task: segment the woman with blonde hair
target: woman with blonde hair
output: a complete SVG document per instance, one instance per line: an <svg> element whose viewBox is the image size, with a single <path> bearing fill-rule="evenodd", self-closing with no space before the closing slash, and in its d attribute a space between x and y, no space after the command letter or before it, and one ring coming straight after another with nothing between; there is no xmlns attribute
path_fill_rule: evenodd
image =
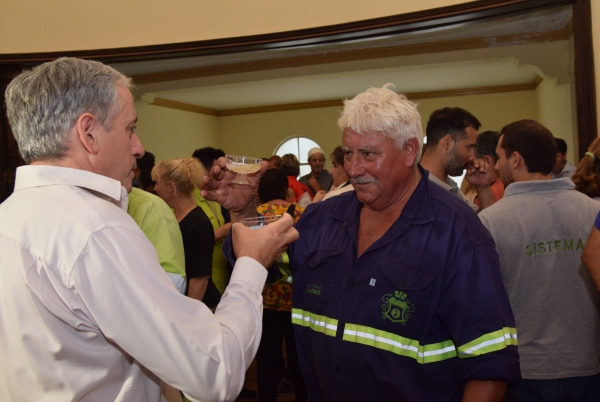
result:
<svg viewBox="0 0 600 402"><path fill-rule="evenodd" d="M575 189L590 197L600 201L600 138L596 138L592 143L577 167L575 172L572 177L572 180L575 184Z"/></svg>
<svg viewBox="0 0 600 402"><path fill-rule="evenodd" d="M187 279L187 290L186 295L204 302L208 307L215 308L220 299L220 294L211 279L213 249L215 240L212 224L204 212L197 205L192 193L196 187L201 186L204 169L196 158L177 159L159 161L152 170L152 178L156 183L154 188L158 196L164 200L173 210L180 227L184 244L185 268Z"/></svg>

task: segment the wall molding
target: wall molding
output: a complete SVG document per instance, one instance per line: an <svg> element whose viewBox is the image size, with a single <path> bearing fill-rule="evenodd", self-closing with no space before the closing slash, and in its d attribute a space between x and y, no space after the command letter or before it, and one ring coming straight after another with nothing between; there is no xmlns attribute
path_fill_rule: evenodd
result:
<svg viewBox="0 0 600 402"><path fill-rule="evenodd" d="M193 68L135 75L131 77L137 85L179 80L244 73L298 67L394 57L446 52L494 47L513 44L540 43L568 40L572 34L571 25L567 24L566 29L536 34L518 34L432 42L380 47L315 54L293 57L259 60L241 63L236 63L206 66Z"/></svg>
<svg viewBox="0 0 600 402"><path fill-rule="evenodd" d="M154 97L152 101L148 104L173 109L186 111L195 113L208 115L213 116L219 116L219 111L212 109L204 107L181 102L166 99L158 97Z"/></svg>
<svg viewBox="0 0 600 402"><path fill-rule="evenodd" d="M175 101L157 97L144 97L143 99L147 101L152 105L202 114L219 117L265 113L297 110L332 107L343 107L343 100L337 99L330 100L265 106L232 109L218 110ZM531 83L457 89L425 92L409 93L405 94L408 99L415 100L437 98L460 96L477 95L535 90L539 84L544 80L541 77L537 76Z"/></svg>

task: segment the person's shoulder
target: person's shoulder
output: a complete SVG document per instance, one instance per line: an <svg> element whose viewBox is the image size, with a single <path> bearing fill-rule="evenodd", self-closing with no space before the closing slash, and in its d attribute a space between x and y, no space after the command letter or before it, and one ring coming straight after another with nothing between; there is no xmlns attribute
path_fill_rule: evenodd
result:
<svg viewBox="0 0 600 402"><path fill-rule="evenodd" d="M303 218L298 222L308 221L311 219L315 219L318 221L329 218L336 212L342 210L344 211L350 208L352 208L357 201L356 195L355 191L351 191L332 197L325 201L315 202L308 205L303 213Z"/></svg>
<svg viewBox="0 0 600 402"><path fill-rule="evenodd" d="M195 207L188 215L189 215L195 219L206 221L210 223L210 220L207 215L203 210L203 209L199 207Z"/></svg>
<svg viewBox="0 0 600 402"><path fill-rule="evenodd" d="M493 240L483 225L478 215L466 202L449 191L429 180L428 185L430 205L434 220L441 223L445 226L449 227L451 226L456 235L462 231L472 240L472 244L493 244Z"/></svg>
<svg viewBox="0 0 600 402"><path fill-rule="evenodd" d="M203 231L214 233L212 224L210 220L206 214L200 207L196 207L185 216L179 223L182 233L185 231L194 231L198 230Z"/></svg>
<svg viewBox="0 0 600 402"><path fill-rule="evenodd" d="M128 213L132 214L131 208L145 208L153 213L159 214L167 218L171 218L175 219L174 215L172 211L165 201L158 196L143 190L134 188L128 196L129 198L129 204Z"/></svg>
<svg viewBox="0 0 600 402"><path fill-rule="evenodd" d="M329 209L335 209L341 204L345 204L349 202L356 201L356 193L352 187L351 190L344 191L336 195L321 201L310 204L307 208L310 207L317 207Z"/></svg>
<svg viewBox="0 0 600 402"><path fill-rule="evenodd" d="M134 201L138 203L144 203L151 204L158 203L157 199L161 201L160 197L143 190L134 187L128 195L130 202Z"/></svg>
<svg viewBox="0 0 600 402"><path fill-rule="evenodd" d="M476 214L464 200L447 189L439 185L433 180L429 179L427 183L430 198L434 204L443 207L448 208L456 213L460 215L465 214L471 215L472 214Z"/></svg>

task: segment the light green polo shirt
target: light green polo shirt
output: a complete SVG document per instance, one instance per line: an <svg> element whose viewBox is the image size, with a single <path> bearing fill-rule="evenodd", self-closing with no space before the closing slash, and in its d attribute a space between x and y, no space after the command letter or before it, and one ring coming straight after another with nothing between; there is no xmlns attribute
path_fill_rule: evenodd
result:
<svg viewBox="0 0 600 402"><path fill-rule="evenodd" d="M181 232L177 221L172 211L162 199L155 195L134 187L128 195L128 205L127 212L135 221L156 249L159 261L164 270L168 273L179 275L185 278L185 261L183 243Z"/></svg>

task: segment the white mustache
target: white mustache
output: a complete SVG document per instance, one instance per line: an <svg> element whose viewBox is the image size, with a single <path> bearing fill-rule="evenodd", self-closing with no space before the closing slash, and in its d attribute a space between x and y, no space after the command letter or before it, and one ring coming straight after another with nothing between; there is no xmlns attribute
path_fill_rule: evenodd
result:
<svg viewBox="0 0 600 402"><path fill-rule="evenodd" d="M374 178L368 178L363 176L359 176L355 178L351 178L351 180L350 180L352 184L370 184L372 183L376 185L378 184L378 180Z"/></svg>

